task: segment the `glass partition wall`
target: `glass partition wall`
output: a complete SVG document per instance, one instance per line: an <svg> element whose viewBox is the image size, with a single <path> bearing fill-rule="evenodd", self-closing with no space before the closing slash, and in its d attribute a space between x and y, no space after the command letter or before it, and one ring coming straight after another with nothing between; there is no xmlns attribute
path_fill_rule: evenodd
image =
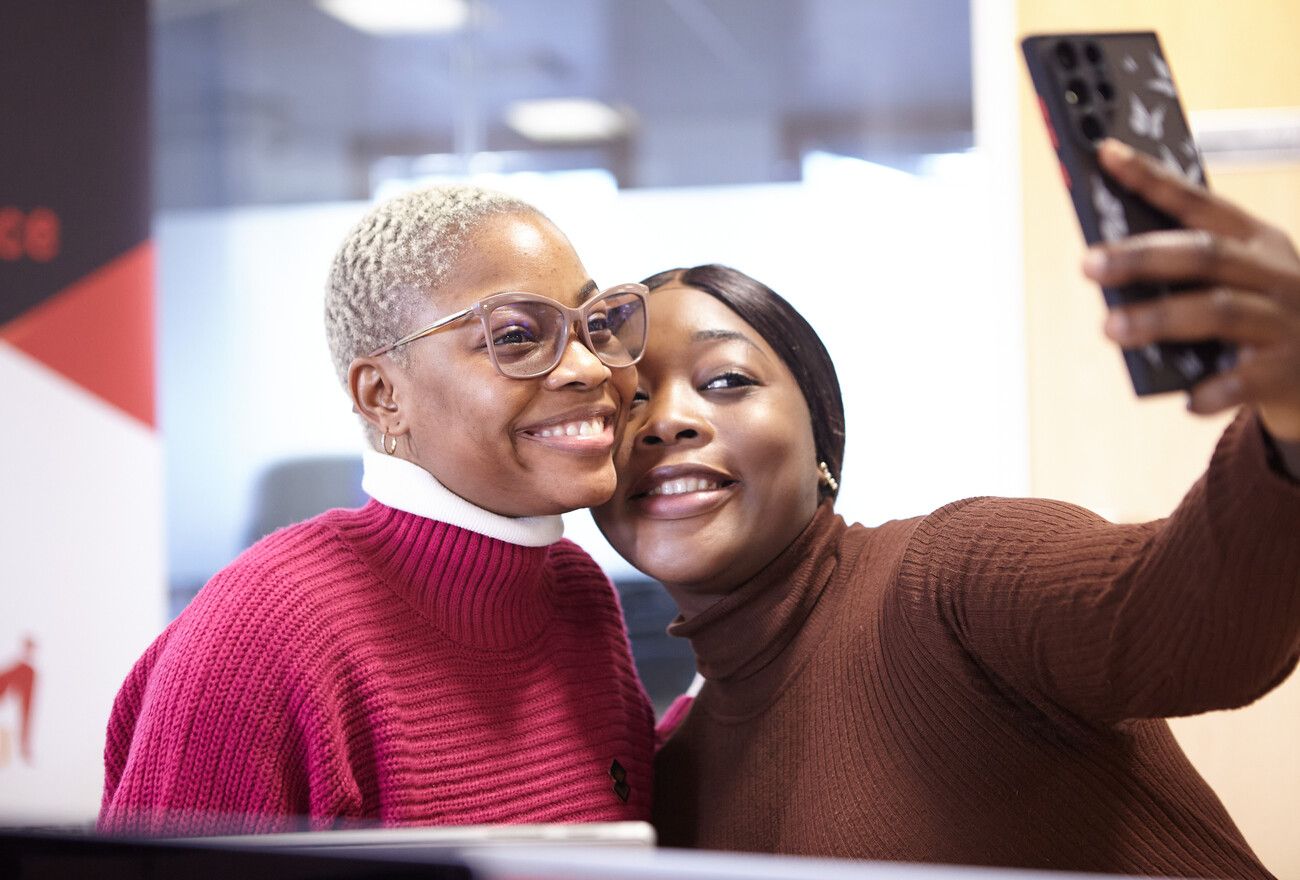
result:
<svg viewBox="0 0 1300 880"><path fill-rule="evenodd" d="M173 614L221 567L259 535L332 506L356 504L362 436L328 360L321 320L322 287L333 250L368 202L431 181L466 179L514 192L540 205L566 232L600 285L635 279L670 266L723 261L766 281L805 312L838 361L848 411L849 437L840 508L847 518L874 521L922 512L961 494L1023 492L1025 461L998 440L1023 423L1019 302L982 268L980 156L972 151L970 12L966 1L836 0L154 0L155 220L160 264L160 410L167 457L169 575ZM621 587L643 676L660 706L690 681L690 650L662 634L675 609L666 597L608 549L585 513L567 517L567 534L587 547ZM864 318L851 328L833 320L850 299ZM953 424L961 424L962 448L952 448Z"/></svg>

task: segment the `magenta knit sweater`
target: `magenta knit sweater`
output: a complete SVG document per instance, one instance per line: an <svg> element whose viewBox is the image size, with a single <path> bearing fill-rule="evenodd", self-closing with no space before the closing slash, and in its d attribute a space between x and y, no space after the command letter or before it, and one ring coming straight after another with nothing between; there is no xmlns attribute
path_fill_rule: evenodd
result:
<svg viewBox="0 0 1300 880"><path fill-rule="evenodd" d="M273 534L215 576L137 662L116 699L108 728L100 828L104 831L197 834L328 827L355 822L405 825L642 820L650 815L653 712L632 666L620 607L607 579L590 558L569 540L535 548L512 544L371 502L356 510L335 510Z"/></svg>

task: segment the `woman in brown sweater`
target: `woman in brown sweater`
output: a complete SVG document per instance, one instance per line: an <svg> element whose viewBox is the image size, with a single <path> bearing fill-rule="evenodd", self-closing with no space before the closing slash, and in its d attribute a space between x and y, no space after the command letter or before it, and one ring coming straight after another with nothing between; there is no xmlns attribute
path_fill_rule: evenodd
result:
<svg viewBox="0 0 1300 880"><path fill-rule="evenodd" d="M1240 407L1206 471L1169 519L1119 526L1071 505L1040 500L967 499L922 517L872 528L847 524L832 510L843 447L843 414L833 367L811 328L771 290L724 266L677 270L650 279L655 321L627 434L618 455L619 489L595 517L612 544L639 568L663 582L682 611L669 632L690 639L706 683L657 756L655 820L665 845L848 857L1182 876L1268 877L1216 797L1179 749L1162 718L1242 705L1259 697L1291 672L1300 648L1300 261L1286 237L1205 191L1191 188L1142 159L1107 145L1102 157L1113 176L1193 230L1126 239L1090 252L1084 271L1105 284L1196 278L1206 290L1112 313L1106 333L1126 348L1161 339L1220 337L1240 345L1240 364L1192 391L1188 408L1204 414Z"/></svg>

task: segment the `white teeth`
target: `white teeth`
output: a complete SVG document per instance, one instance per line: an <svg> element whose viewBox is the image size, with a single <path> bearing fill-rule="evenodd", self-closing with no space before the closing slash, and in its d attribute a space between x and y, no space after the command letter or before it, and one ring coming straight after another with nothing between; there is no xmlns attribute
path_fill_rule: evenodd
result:
<svg viewBox="0 0 1300 880"><path fill-rule="evenodd" d="M544 438L558 436L591 436L603 433L605 423L603 417L597 417L584 421L573 422L562 425L549 426L536 431L537 436Z"/></svg>
<svg viewBox="0 0 1300 880"><path fill-rule="evenodd" d="M661 495L670 496L695 492L716 490L721 487L717 481L701 478L688 478L665 481L647 492L651 496Z"/></svg>

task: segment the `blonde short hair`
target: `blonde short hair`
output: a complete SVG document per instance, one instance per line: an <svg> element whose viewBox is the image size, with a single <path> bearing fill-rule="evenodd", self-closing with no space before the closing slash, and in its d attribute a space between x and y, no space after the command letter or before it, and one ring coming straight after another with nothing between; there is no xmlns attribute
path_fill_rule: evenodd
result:
<svg viewBox="0 0 1300 880"><path fill-rule="evenodd" d="M337 252L329 275L325 300L325 328L332 358L340 381L346 389L350 362L400 338L412 328L405 326L423 298L442 285L472 233L484 219L493 216L522 213L540 214L533 206L511 196L469 185L443 185L411 191L373 207L351 230ZM392 353L400 359L405 353L399 348Z"/></svg>

